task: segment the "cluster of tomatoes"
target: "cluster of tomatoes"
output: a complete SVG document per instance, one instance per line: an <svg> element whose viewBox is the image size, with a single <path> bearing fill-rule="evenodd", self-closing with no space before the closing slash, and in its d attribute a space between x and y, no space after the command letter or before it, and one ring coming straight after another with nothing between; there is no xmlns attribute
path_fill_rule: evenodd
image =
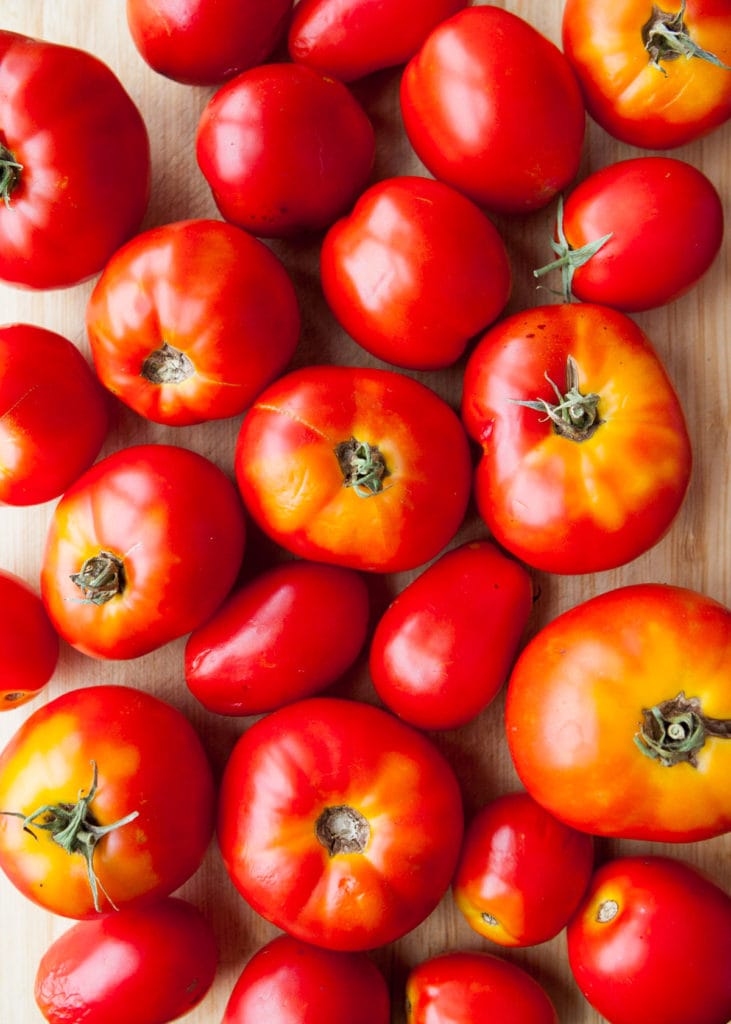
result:
<svg viewBox="0 0 731 1024"><path fill-rule="evenodd" d="M499 947L534 947L566 931L569 967L585 999L613 1024L725 1024L731 1016L731 897L681 858L653 855L597 860L596 837L670 843L712 839L731 830L731 611L706 595L681 586L645 582L608 591L571 608L526 638L536 598L534 574L581 575L623 567L658 544L673 524L690 484L693 445L679 397L653 344L630 315L678 299L708 271L723 242L723 205L714 184L694 165L668 155L645 154L596 170L577 185L587 112L616 139L649 150L669 150L720 129L731 116L731 12L708 0L646 6L631 0L565 0L561 50L516 13L463 0L270 0L266 3L127 0L127 24L140 55L153 70L189 87L214 87L197 125L196 161L222 219L192 218L141 230L151 191L150 137L139 111L109 67L82 51L0 30L0 280L41 292L94 278L85 323L93 370L75 343L26 322L0 328L0 502L20 507L51 502L38 593L19 577L0 571L4 709L34 700L55 674L62 642L98 663L142 658L181 640L186 689L209 716L249 718L218 776L200 733L179 707L140 687L99 683L72 688L29 713L0 754L0 869L38 907L77 921L52 944L38 967L35 998L47 1021L127 1022L165 1024L201 1003L217 977L219 949L208 917L174 893L199 870L214 835L227 874L250 908L282 933L249 958L226 1004L224 1024L349 1021L384 1024L400 1009L372 955L422 925L449 891L470 929ZM408 1024L555 1024L558 1015L546 988L513 960L481 949L447 951L412 966L401 995ZM473 724L505 687L504 738L523 790L495 798L467 817L459 773L432 734ZM513 287L511 259L499 227L557 201L553 259L534 274L561 276L557 302L506 312ZM362 365L300 359L303 314L286 247L315 237L323 309L364 350ZM215 461L183 443L138 443L101 457L116 401L147 423L177 428L238 418L232 479ZM355 93L361 79L398 67L399 107L406 138L426 172L373 178L380 134ZM419 375L458 369L462 396L458 412ZM401 573L414 576L373 620L373 580ZM334 689L365 659L375 701ZM254 541L272 553L271 563L250 574L241 568ZM472 501L485 535L459 541Z"/></svg>

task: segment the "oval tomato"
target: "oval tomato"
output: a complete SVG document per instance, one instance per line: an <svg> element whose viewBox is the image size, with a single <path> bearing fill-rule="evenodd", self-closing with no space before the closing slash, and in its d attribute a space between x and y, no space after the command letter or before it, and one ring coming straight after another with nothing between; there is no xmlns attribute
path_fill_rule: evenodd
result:
<svg viewBox="0 0 731 1024"><path fill-rule="evenodd" d="M205 752L190 722L179 710L150 694L124 686L94 685L66 692L35 711L14 734L0 755L0 867L24 896L53 913L81 920L115 908L148 903L177 889L199 868L213 832L215 793L213 775Z"/></svg>
<svg viewBox="0 0 731 1024"><path fill-rule="evenodd" d="M556 304L515 313L490 329L474 349L465 371L462 411L467 430L484 450L476 472L475 491L479 511L498 542L530 566L549 572L568 574L596 572L626 564L656 544L668 530L685 497L691 469L691 445L681 405L661 361L642 331L626 314L593 304Z"/></svg>
<svg viewBox="0 0 731 1024"><path fill-rule="evenodd" d="M138 413L155 422L178 426L241 414L263 388L284 370L296 348L300 323L298 301L291 279L281 262L264 243L233 226L216 220L198 219L163 225L139 235L114 254L98 281L87 305L86 326L97 374L107 388Z"/></svg>
<svg viewBox="0 0 731 1024"><path fill-rule="evenodd" d="M611 590L562 613L535 636L519 656L508 684L505 723L511 755L523 784L538 802L570 825L595 834L669 842L700 840L731 829L731 743L727 742L731 712L731 611L709 597L684 588L658 584L636 584Z"/></svg>
<svg viewBox="0 0 731 1024"><path fill-rule="evenodd" d="M243 509L233 484L215 464L195 452L172 445L135 445L111 454L87 471L63 496L53 511L47 535L41 574L41 594L52 622L65 641L91 657L126 659L143 655L190 631L211 615L230 591L239 570L244 547L245 531Z"/></svg>
<svg viewBox="0 0 731 1024"><path fill-rule="evenodd" d="M370 571L388 572L413 568L433 557L453 538L462 521L469 498L471 467L467 437L451 408L432 390L405 375L382 369L315 365L289 373L265 389L244 418L236 445L235 472L243 500L260 527L283 547L303 557Z"/></svg>
<svg viewBox="0 0 731 1024"><path fill-rule="evenodd" d="M59 655L59 637L52 625L39 595L21 578L9 572L0 570L0 649L2 653L2 668L0 676L0 712L16 707L32 699L49 681L55 672Z"/></svg>
<svg viewBox="0 0 731 1024"><path fill-rule="evenodd" d="M259 914L294 937L329 949L351 951L374 948L403 936L428 916L447 890L457 860L463 829L461 793L452 769L438 750L422 735L383 710L354 700L315 697L288 705L258 720L238 741L225 768L220 791L218 837L225 867L242 896Z"/></svg>
<svg viewBox="0 0 731 1024"><path fill-rule="evenodd" d="M461 356L469 341L498 317L508 301L511 285L511 270L506 248L496 228L475 204L444 183L416 176L400 176L376 183L359 198L352 212L332 226L325 236L320 255L321 282L327 302L344 329L367 351L397 366L425 369L447 367Z"/></svg>

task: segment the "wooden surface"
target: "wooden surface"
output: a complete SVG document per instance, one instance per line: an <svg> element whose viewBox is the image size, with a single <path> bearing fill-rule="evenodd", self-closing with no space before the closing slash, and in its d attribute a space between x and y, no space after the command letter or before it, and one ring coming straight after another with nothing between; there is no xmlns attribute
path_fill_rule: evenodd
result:
<svg viewBox="0 0 731 1024"><path fill-rule="evenodd" d="M712 269L693 292L666 308L635 317L654 342L679 391L687 416L695 450L695 467L689 495L669 535L656 548L621 570L577 579L534 575L541 594L530 628L531 632L566 608L617 585L643 581L671 582L695 588L731 605L731 563L729 541L729 420L731 316L728 237ZM0 27L87 49L109 63L138 105L151 132L154 192L144 227L193 216L217 215L194 158L194 137L199 115L213 90L176 85L155 74L141 61L129 37L121 0L0 0ZM455 910L449 893L431 917L406 938L373 954L392 983L395 1022L403 1022L403 981L408 968L424 957L457 947L493 950L528 968L552 995L564 1023L594 1024L602 1019L583 1001L568 972L563 935L538 947L521 951L501 951L473 933ZM97 663L64 646L55 678L34 702L0 717L0 739L3 743L36 706L70 688L98 682L124 683L151 690L191 715L218 769L247 721L221 719L203 712L190 696L182 679L183 640L131 663ZM276 933L236 896L212 844L202 868L180 892L209 911L221 946L221 965L217 982L205 1001L185 1019L192 1024L219 1022L232 985L250 954ZM36 967L43 950L70 924L30 905L0 877L0 1023L28 1024L41 1019L31 995ZM502 705L500 697L473 725L434 737L452 761L462 783L468 813L500 793L518 787L502 734ZM296 365L318 359L346 363L367 362L365 354L336 328L317 289L317 242L275 246L293 275L302 305L304 324ZM102 454L145 440L179 443L198 450L230 472L238 419L192 428L156 427L119 408ZM93 281L63 291L41 294L0 287L1 322L33 322L67 335L88 355L83 325L85 306ZM397 100L398 72L388 72L354 87L373 120L379 141L375 176L422 170L402 135ZM552 207L521 221L498 221L513 260L515 283L509 310L550 300L535 288L530 270L550 257L547 244L554 212ZM52 503L28 509L0 508L0 565L37 586L42 547ZM652 849L687 858L728 888L731 836L699 844L664 847L645 843L600 842L599 856ZM717 186L727 205L731 187L730 129L728 125L710 137L672 153L699 165ZM527 19L556 43L560 39L561 0L511 0L503 5ZM639 152L613 141L590 122L581 174ZM455 404L460 393L460 364L445 374L417 374ZM335 691L377 701L362 665ZM373 581L375 611L415 574ZM471 514L457 540L485 535L479 521ZM258 557L253 546L246 555L249 564Z"/></svg>

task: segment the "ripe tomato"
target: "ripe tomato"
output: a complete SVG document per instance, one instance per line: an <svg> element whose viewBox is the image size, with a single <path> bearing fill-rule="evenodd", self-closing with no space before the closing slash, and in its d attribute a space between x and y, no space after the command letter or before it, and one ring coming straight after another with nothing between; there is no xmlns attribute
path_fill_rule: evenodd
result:
<svg viewBox="0 0 731 1024"><path fill-rule="evenodd" d="M625 564L656 544L668 530L686 494L691 468L691 446L681 405L666 372L646 335L626 314L598 305L556 304L515 313L489 330L474 349L465 371L462 410L467 431L484 449L475 478L477 507L498 542L529 565L548 572L570 574L596 572Z"/></svg>
<svg viewBox="0 0 731 1024"><path fill-rule="evenodd" d="M185 678L190 691L209 710L224 715L250 715L263 713L322 690L338 679L355 661L365 642L369 616L369 595L363 578L354 571L337 566L291 560L263 572L234 592L212 616L190 634L185 647Z"/></svg>
<svg viewBox="0 0 731 1024"><path fill-rule="evenodd" d="M693 165L673 158L648 156L619 161L603 168L583 180L559 208L556 239L551 245L558 258L534 273L537 277L552 269L561 268L564 301L578 300L601 303L629 312L645 310L668 303L688 291L710 267L722 244L725 216L720 196L711 181Z"/></svg>
<svg viewBox="0 0 731 1024"><path fill-rule="evenodd" d="M401 107L405 129L417 155L434 176L457 188L483 207L508 214L523 213L543 207L576 177L584 141L585 113L580 91L568 61L557 47L522 18L495 5L467 7L435 28L405 69L401 83Z"/></svg>
<svg viewBox="0 0 731 1024"><path fill-rule="evenodd" d="M566 0L563 16L563 49L579 80L590 116L609 133L625 143L651 149L667 149L685 144L714 130L731 117L731 11L726 0L664 0L651 7L642 0Z"/></svg>
<svg viewBox="0 0 731 1024"><path fill-rule="evenodd" d="M306 944L287 935L280 935L258 950L245 966L235 985L225 1010L222 1024L307 1024L341 1024L345 1019L350 1024L390 1024L390 996L384 977L366 953L333 951Z"/></svg>
<svg viewBox="0 0 731 1024"><path fill-rule="evenodd" d="M249 511L264 531L285 548L303 557L371 571L388 572L413 568L435 556L454 536L463 519L469 497L471 465L467 438L454 412L435 392L408 376L382 369L322 365L309 366L286 375L265 389L244 418L236 446L235 468L238 484Z"/></svg>
<svg viewBox="0 0 731 1024"><path fill-rule="evenodd" d="M184 1015L201 1002L213 983L218 963L217 943L211 925L195 906L179 898L167 897L148 906L125 908L96 920L78 922L56 939L41 959L35 980L35 1000L48 1024L68 1024L71 1020L94 1024L128 1024L133 1006L135 1024L166 1024Z"/></svg>
<svg viewBox="0 0 731 1024"><path fill-rule="evenodd" d="M196 142L197 161L222 217L262 237L285 237L324 229L348 209L367 182L375 158L375 133L366 112L344 84L302 65L277 63L248 69L221 87L204 108L199 123Z"/></svg>
<svg viewBox="0 0 731 1024"><path fill-rule="evenodd" d="M243 510L234 486L218 467L196 452L171 445L153 444L123 448L95 464L64 494L53 512L46 540L41 577L41 594L55 629L73 646L91 657L125 659L143 655L190 631L211 615L232 588L241 564L245 534Z"/></svg>
<svg viewBox="0 0 731 1024"><path fill-rule="evenodd" d="M291 279L281 262L264 243L233 226L216 220L196 219L160 226L137 236L113 255L93 290L87 307L86 324L96 371L105 386L139 414L155 422L178 426L241 414L263 388L284 370L296 348L300 323L298 301Z"/></svg>
<svg viewBox="0 0 731 1024"><path fill-rule="evenodd" d="M469 722L494 699L508 676L532 608L532 581L523 567L488 541L476 541L443 554L397 595L377 624L370 649L369 666L374 687L389 709L415 726L427 729L456 728Z"/></svg>
<svg viewBox="0 0 731 1024"><path fill-rule="evenodd" d="M425 919L446 892L456 864L463 832L463 813L459 785L448 762L426 737L381 709L353 700L316 697L291 704L261 718L240 737L224 770L220 791L218 837L225 866L241 895L259 914L294 937L333 950L354 951L374 948L401 937Z"/></svg>
<svg viewBox="0 0 731 1024"><path fill-rule="evenodd" d="M521 947L542 943L556 936L568 923L586 890L592 874L594 851L593 838L558 821L524 791L502 795L481 808L468 825L452 888L456 903L471 927L479 934L502 946Z"/></svg>
<svg viewBox="0 0 731 1024"><path fill-rule="evenodd" d="M81 50L0 30L0 122L3 131L0 146L0 279L26 288L49 289L73 285L99 272L111 254L139 228L148 203L150 184L150 153L146 126L137 108L112 71L97 58Z"/></svg>
<svg viewBox="0 0 731 1024"><path fill-rule="evenodd" d="M213 832L214 780L207 756L190 722L179 710L150 694L124 686L94 685L66 692L35 711L14 734L0 755L0 866L13 884L29 899L55 914L83 920L118 907L148 903L177 889L199 868Z"/></svg>
<svg viewBox="0 0 731 1024"><path fill-rule="evenodd" d="M656 855L616 858L599 867L581 906L567 928L567 942L570 967L585 998L612 1024L699 1024L725 1024L731 1017L731 973L728 968L731 949L731 896L684 861Z"/></svg>
<svg viewBox="0 0 731 1024"><path fill-rule="evenodd" d="M667 842L699 840L731 830L731 743L727 742L731 712L731 611L704 595L684 588L658 584L637 584L610 590L561 614L541 630L520 654L508 684L505 723L511 755L525 788L549 811L572 826L596 834Z"/></svg>
<svg viewBox="0 0 731 1024"><path fill-rule="evenodd" d="M59 638L49 619L40 597L24 580L9 572L0 569L0 649L2 653L2 671L0 689L0 711L5 711L30 701L49 682L55 671L59 654Z"/></svg>
<svg viewBox="0 0 731 1024"><path fill-rule="evenodd" d="M496 319L508 301L511 285L511 270L506 248L496 228L475 204L447 185L424 177L404 176L383 180L367 190L359 199L352 212L332 226L324 238L320 256L321 283L329 305L342 326L364 348L381 359L403 367L425 369L446 367L456 361L472 338Z"/></svg>

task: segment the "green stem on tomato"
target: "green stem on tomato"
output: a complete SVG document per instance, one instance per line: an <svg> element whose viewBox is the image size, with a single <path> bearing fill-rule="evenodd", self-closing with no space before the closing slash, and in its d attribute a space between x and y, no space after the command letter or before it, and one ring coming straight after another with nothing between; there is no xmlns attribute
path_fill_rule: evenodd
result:
<svg viewBox="0 0 731 1024"><path fill-rule="evenodd" d="M10 150L0 142L0 197L8 208L10 205L10 196L20 180L20 173L24 167L16 161L14 156Z"/></svg>
<svg viewBox="0 0 731 1024"><path fill-rule="evenodd" d="M347 441L339 443L334 450L343 476L343 486L352 488L358 497L367 498L380 493L384 490L383 479L390 474L384 457L378 447L352 437Z"/></svg>
<svg viewBox="0 0 731 1024"><path fill-rule="evenodd" d="M74 584L80 588L85 601L98 605L102 605L123 592L125 585L125 578L124 567L122 560L110 552L102 551L96 555L86 559L78 573L71 574L70 578Z"/></svg>
<svg viewBox="0 0 731 1024"><path fill-rule="evenodd" d="M685 762L697 768L697 753L704 745L708 737L731 739L731 719L717 719L704 715L699 698L687 698L682 690L677 696L642 711L643 718L640 730L635 737L635 742L642 753L668 767Z"/></svg>
<svg viewBox="0 0 731 1024"><path fill-rule="evenodd" d="M543 399L529 400L510 399L513 403L545 413L545 417L552 422L555 432L561 436L573 441L579 442L587 440L602 423L598 410L600 396L595 393L584 394L579 390L578 379L578 368L573 356L567 356L565 392L561 391L557 384L546 374L546 379L551 385L557 397L557 402L552 404Z"/></svg>
<svg viewBox="0 0 731 1024"><path fill-rule="evenodd" d="M551 247L557 258L542 267L533 270L534 277L539 278L556 269L561 269L562 279L561 295L564 302L570 302L573 297L573 277L576 270L588 262L613 236L612 231L578 248L573 248L566 238L563 223L563 199L560 194L558 198L556 221L556 239L551 239Z"/></svg>
<svg viewBox="0 0 731 1024"><path fill-rule="evenodd" d="M666 12L654 4L650 17L642 29L642 37L652 65L666 76L668 72L663 68L661 62L677 59L681 57L702 59L724 70L731 70L730 66L721 61L716 55L698 46L692 38L684 21L687 0L683 0L678 12Z"/></svg>

